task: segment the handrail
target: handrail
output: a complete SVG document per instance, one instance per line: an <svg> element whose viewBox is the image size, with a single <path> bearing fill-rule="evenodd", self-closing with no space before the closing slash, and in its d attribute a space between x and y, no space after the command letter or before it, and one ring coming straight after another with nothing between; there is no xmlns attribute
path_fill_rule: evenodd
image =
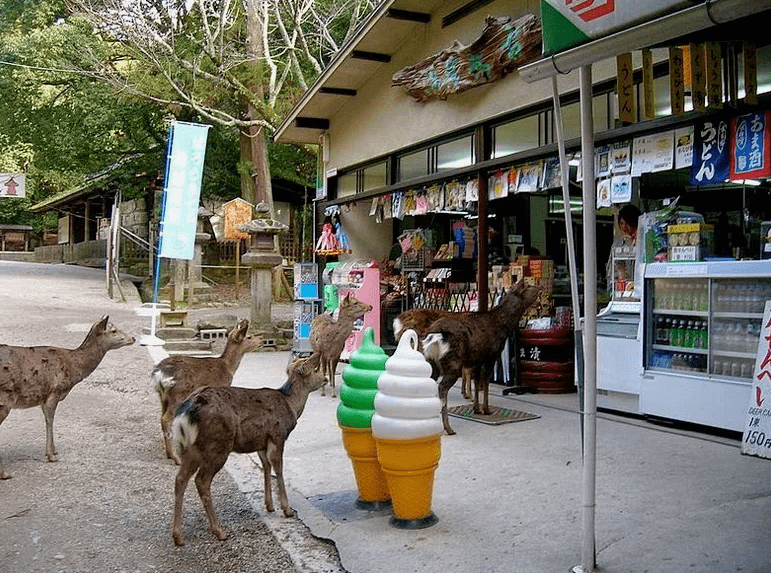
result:
<svg viewBox="0 0 771 573"><path fill-rule="evenodd" d="M158 248L151 244L145 239L134 233L121 225L120 229L121 233L127 238L131 240L135 243L149 250L151 249L156 253Z"/></svg>

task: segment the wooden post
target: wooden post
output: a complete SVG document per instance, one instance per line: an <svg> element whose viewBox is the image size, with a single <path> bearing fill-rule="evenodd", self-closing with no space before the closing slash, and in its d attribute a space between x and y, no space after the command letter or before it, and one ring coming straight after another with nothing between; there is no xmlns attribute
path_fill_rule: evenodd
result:
<svg viewBox="0 0 771 573"><path fill-rule="evenodd" d="M238 301L240 292L240 249L241 239L236 239L236 258L235 291L235 295L236 301Z"/></svg>

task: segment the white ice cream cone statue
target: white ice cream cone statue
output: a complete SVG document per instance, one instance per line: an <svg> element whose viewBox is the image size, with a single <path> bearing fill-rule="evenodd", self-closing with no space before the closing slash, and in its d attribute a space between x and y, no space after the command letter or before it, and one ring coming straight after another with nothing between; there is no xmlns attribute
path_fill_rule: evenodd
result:
<svg viewBox="0 0 771 573"><path fill-rule="evenodd" d="M379 508L390 499L387 485L377 457L376 448L371 429L371 420L374 414L374 400L377 393L377 383L379 376L385 371L385 363L388 357L382 349L374 343L374 329L368 328L364 333L361 346L351 356L350 363L342 373L343 383L340 389L341 402L337 411L337 417L343 436L343 444L352 463L359 494L356 507L370 510Z"/></svg>
<svg viewBox="0 0 771 573"><path fill-rule="evenodd" d="M441 402L438 395L436 382L431 378L431 366L417 349L418 339L414 330L407 330L402 334L396 352L385 363L386 370L378 380L378 390L374 403L376 412L372 419L372 431L377 447L377 456L386 478L394 512L391 523L395 527L416 529L431 526L438 520L431 510L434 476L440 456L441 445L440 440L443 430L441 418Z"/></svg>

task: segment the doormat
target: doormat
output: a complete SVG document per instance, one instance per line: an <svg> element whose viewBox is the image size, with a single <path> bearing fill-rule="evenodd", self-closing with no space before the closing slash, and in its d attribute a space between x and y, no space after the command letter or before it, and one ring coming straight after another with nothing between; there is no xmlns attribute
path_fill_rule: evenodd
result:
<svg viewBox="0 0 771 573"><path fill-rule="evenodd" d="M473 403L468 405L456 406L448 409L448 414L455 417L471 420L491 425L496 425L514 422L530 420L540 418L540 415L530 413L522 411L490 406L491 414L478 414L473 412Z"/></svg>

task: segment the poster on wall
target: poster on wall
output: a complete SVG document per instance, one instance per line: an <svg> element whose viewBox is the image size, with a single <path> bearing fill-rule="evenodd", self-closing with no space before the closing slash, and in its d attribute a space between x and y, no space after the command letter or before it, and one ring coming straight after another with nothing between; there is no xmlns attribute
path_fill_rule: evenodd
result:
<svg viewBox="0 0 771 573"><path fill-rule="evenodd" d="M674 131L670 131L662 133L642 136L634 138L632 149L632 164L631 175L638 176L644 173L671 170L674 163Z"/></svg>
<svg viewBox="0 0 771 573"><path fill-rule="evenodd" d="M728 122L721 119L706 119L698 122L694 128L694 140L690 184L696 186L723 183L729 178Z"/></svg>
<svg viewBox="0 0 771 573"><path fill-rule="evenodd" d="M687 127L676 129L674 133L675 143L675 169L679 169L691 166L693 161L693 139L694 129L692 125Z"/></svg>
<svg viewBox="0 0 771 573"><path fill-rule="evenodd" d="M617 175L611 178L610 197L611 202L616 204L623 203L627 203L631 202L632 196L632 179L631 175Z"/></svg>
<svg viewBox="0 0 771 573"><path fill-rule="evenodd" d="M0 173L0 197L20 198L25 196L25 175L22 173Z"/></svg>
<svg viewBox="0 0 771 573"><path fill-rule="evenodd" d="M747 410L746 421L742 440L741 453L771 459L771 301L766 301L761 331L753 374L750 396L750 402Z"/></svg>
<svg viewBox="0 0 771 573"><path fill-rule="evenodd" d="M611 172L614 174L626 174L630 172L631 168L631 141L616 142L611 146L610 156Z"/></svg>
<svg viewBox="0 0 771 573"><path fill-rule="evenodd" d="M758 111L732 118L730 132L731 136L730 175L731 180L768 177L771 173L771 147L769 143L769 112Z"/></svg>

